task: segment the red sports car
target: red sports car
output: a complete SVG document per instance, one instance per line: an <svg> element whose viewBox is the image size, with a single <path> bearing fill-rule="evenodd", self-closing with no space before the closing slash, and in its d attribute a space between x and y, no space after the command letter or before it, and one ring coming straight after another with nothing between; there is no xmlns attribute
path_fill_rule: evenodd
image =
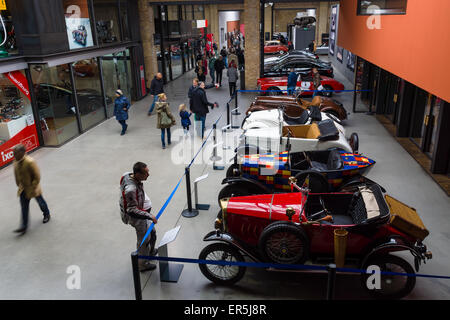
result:
<svg viewBox="0 0 450 320"><path fill-rule="evenodd" d="M283 45L278 41L269 41L265 43L264 50L264 54L283 54L288 52L289 51L287 46Z"/></svg>
<svg viewBox="0 0 450 320"><path fill-rule="evenodd" d="M281 90L287 90L287 75L282 77L272 77L260 78L257 80L258 90L269 90L268 95L276 95L287 94ZM339 92L345 89L344 85L338 81L332 78L321 75L321 84L323 88L323 95L328 97L332 96L333 91L335 92ZM313 81L311 76L305 76L307 77L302 77L301 81L297 81L297 85L296 90L302 89L301 95L304 96L312 95L314 90Z"/></svg>

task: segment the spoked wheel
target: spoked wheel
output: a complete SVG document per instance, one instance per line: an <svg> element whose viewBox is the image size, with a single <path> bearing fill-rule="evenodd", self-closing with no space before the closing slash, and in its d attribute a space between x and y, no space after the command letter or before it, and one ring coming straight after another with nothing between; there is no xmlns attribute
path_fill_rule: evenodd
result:
<svg viewBox="0 0 450 320"><path fill-rule="evenodd" d="M369 289L367 285L367 281L371 274L362 274L361 281L362 286L373 296L378 299L399 299L409 294L414 288L416 281L415 272L411 265L406 261L398 256L390 255L385 255L383 256L377 256L370 259L366 262L362 269L366 270L369 266L374 265L379 266L381 272L391 272L407 274L410 276L402 275L385 275L381 274L380 289Z"/></svg>
<svg viewBox="0 0 450 320"><path fill-rule="evenodd" d="M261 235L258 245L262 255L267 261L283 264L301 264L307 260L309 253L309 240L305 232L301 227L297 226L290 222L280 221L271 224L264 229Z"/></svg>
<svg viewBox="0 0 450 320"><path fill-rule="evenodd" d="M224 285L232 285L241 279L245 272L246 268L241 266L226 265L198 264L203 275L211 281L217 284ZM213 243L204 248L199 255L199 260L209 260L231 262L243 262L244 260L243 256L234 248L230 245L223 243Z"/></svg>

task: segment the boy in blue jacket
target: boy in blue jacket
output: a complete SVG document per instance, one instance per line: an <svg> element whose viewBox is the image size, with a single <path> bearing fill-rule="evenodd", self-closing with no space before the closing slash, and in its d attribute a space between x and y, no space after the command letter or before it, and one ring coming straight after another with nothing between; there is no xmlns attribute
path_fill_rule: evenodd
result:
<svg viewBox="0 0 450 320"><path fill-rule="evenodd" d="M186 105L185 104L181 104L179 107L179 114L181 118L181 124L183 128L184 132L184 133L186 136L189 132L189 127L191 124L190 117L192 114L192 112L188 112L186 109Z"/></svg>

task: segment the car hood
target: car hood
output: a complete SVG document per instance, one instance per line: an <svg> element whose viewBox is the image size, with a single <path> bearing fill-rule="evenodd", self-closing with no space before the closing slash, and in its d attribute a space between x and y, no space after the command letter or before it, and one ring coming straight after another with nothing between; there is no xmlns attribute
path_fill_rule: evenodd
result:
<svg viewBox="0 0 450 320"><path fill-rule="evenodd" d="M306 201L306 196L302 193L294 192L292 193L281 193L234 197L230 197L226 208L228 214L235 214L249 216L258 218L267 219L270 221L287 221L289 220L286 214L286 209L290 207L295 210L295 214L292 218L292 222L299 222L302 209Z"/></svg>

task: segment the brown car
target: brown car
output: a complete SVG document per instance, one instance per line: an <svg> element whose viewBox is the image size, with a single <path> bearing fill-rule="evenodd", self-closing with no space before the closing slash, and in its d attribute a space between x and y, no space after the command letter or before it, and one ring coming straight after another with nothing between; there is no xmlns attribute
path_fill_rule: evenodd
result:
<svg viewBox="0 0 450 320"><path fill-rule="evenodd" d="M343 106L339 101L329 98L318 96L314 97L311 102L304 99L300 98L300 96L296 97L263 96L258 96L255 100L250 106L246 112L246 114L251 112L265 110L282 107L290 107L291 110L293 106L294 107L301 107L302 109L306 109L311 106L317 106L321 112L328 113L334 116L340 120L344 120L347 119L347 112Z"/></svg>

